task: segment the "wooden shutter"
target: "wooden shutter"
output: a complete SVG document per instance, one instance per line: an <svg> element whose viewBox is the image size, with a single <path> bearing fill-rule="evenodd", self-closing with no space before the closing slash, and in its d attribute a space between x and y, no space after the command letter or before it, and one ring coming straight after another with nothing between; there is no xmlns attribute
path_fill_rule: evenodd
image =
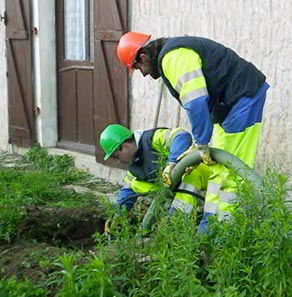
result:
<svg viewBox="0 0 292 297"><path fill-rule="evenodd" d="M95 155L95 131L93 105L94 107L93 83L94 63L91 59L77 60L72 60L66 59L65 54L65 5L64 0L56 0L57 27L57 71L58 105L58 140L57 147L70 150L78 151ZM70 0L72 3L77 5L77 1ZM91 19L84 20L91 24ZM87 1L88 3L95 0Z"/></svg>
<svg viewBox="0 0 292 297"><path fill-rule="evenodd" d="M33 110L32 87L32 68L31 45L31 27L30 0L6 0L7 19L6 36L8 75L8 89L9 123L9 142L21 146L30 146L33 142Z"/></svg>
<svg viewBox="0 0 292 297"><path fill-rule="evenodd" d="M97 161L103 163L103 154L100 148L99 143L100 134L107 125L114 123L120 123L128 128L128 77L126 68L119 64L116 58L116 47L120 38L127 30L127 0L96 0L94 9L95 27L95 61L94 84L94 114L96 135L97 139L96 156ZM120 165L110 160L105 164L116 167Z"/></svg>

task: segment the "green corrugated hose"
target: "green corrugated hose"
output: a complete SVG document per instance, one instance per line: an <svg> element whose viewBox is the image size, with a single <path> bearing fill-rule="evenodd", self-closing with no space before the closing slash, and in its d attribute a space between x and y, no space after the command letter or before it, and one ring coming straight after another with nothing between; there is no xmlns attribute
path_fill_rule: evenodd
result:
<svg viewBox="0 0 292 297"><path fill-rule="evenodd" d="M231 154L223 150L214 148L210 148L211 155L212 159L228 168L234 170L242 179L246 180L254 185L256 189L260 191L263 187L263 182L260 176L257 175L254 169L251 168L246 164L238 158ZM171 174L173 185L172 183L171 189L174 189L181 179L184 173L186 168L192 166L200 164L201 160L199 153L195 151L185 157L180 161L176 165L173 169ZM151 204L142 222L141 227L146 231L150 231L152 226L155 222L155 211L158 203L156 199L154 199Z"/></svg>

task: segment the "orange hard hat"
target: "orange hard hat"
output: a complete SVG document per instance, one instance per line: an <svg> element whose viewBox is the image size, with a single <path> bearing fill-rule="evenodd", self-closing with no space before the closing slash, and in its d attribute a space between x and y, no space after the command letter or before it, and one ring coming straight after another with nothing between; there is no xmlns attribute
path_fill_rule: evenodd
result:
<svg viewBox="0 0 292 297"><path fill-rule="evenodd" d="M132 69L133 64L136 58L138 50L150 39L151 35L135 32L128 32L121 37L117 47L117 57L119 61L125 65L130 69Z"/></svg>

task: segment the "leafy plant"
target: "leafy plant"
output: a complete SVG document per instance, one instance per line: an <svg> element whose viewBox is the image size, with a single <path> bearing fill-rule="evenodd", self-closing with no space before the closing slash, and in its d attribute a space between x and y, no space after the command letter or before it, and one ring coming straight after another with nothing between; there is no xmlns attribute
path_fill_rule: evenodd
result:
<svg viewBox="0 0 292 297"><path fill-rule="evenodd" d="M238 204L229 220L220 222L213 216L210 221L210 232L206 235L196 234L196 224L194 217L178 212L171 218L165 215L158 217L157 224L148 241L143 240L144 235L138 227L130 225L128 219L121 214L114 234L116 248L108 263L113 274L112 280L113 284L128 296L181 296L248 297L286 297L291 296L292 280L292 214L285 205L285 176L269 170L264 179L264 190L258 195L251 184L239 182L238 187L239 191ZM116 274L121 279L116 279Z"/></svg>
<svg viewBox="0 0 292 297"><path fill-rule="evenodd" d="M15 208L17 207L1 207L0 210L0 242L2 241L11 242L13 236L15 236L19 222L24 214L24 212L20 209Z"/></svg>
<svg viewBox="0 0 292 297"><path fill-rule="evenodd" d="M67 155L57 156L49 155L45 149L35 146L26 154L24 159L32 165L21 168L0 168L0 241L3 240L9 243L16 236L19 223L26 214L25 207L32 205L37 206L76 207L74 206L88 205L88 202L95 200L95 196L89 193L80 194L70 190L64 189L64 185L74 182L86 181L90 176L86 173L77 169L74 165L74 161L72 157Z"/></svg>
<svg viewBox="0 0 292 297"><path fill-rule="evenodd" d="M65 184L76 182L81 180L83 181L88 178L89 178L89 174L87 172L79 170L75 167L75 165L73 157L67 154L57 155L50 155L47 150L39 145L35 145L25 154L24 159L36 169L47 171L45 172L53 173L58 176L58 180Z"/></svg>
<svg viewBox="0 0 292 297"><path fill-rule="evenodd" d="M21 281L16 280L16 278L10 278L8 279L4 279L0 280L0 297L47 297L49 292L48 290L39 286L35 285L28 281L24 281L20 282Z"/></svg>
<svg viewBox="0 0 292 297"><path fill-rule="evenodd" d="M212 254L213 260L209 268L209 277L215 284L214 288L217 293L223 294L224 290L235 286L237 292L242 294L242 296L287 296L292 284L292 217L291 213L285 206L285 194L284 187L285 179L283 176L269 170L264 180L264 189L260 195L255 196L251 185L246 184L240 184L239 199L239 205L234 212L231 220L219 223L214 220L212 231L214 232L210 238L212 244L213 250Z"/></svg>
<svg viewBox="0 0 292 297"><path fill-rule="evenodd" d="M59 258L59 261L54 264L61 268L61 270L54 273L55 280L51 281L49 285L56 284L61 287L56 297L94 297L98 296L102 297L119 296L124 296L114 289L111 279L108 274L108 270L101 254L98 257L94 256L87 259L87 263L78 265L78 259L81 255L70 253L69 254L65 254Z"/></svg>
<svg viewBox="0 0 292 297"><path fill-rule="evenodd" d="M30 255L48 275L45 283L38 285L10 278L0 280L0 297L13 296L32 297L36 296L77 297L116 296L124 297L169 296L187 297L191 296L210 297L292 297L292 213L286 206L286 176L274 170L268 169L264 178L264 189L260 192L254 191L253 185L238 181L238 202L229 220L219 222L216 217L210 217L209 234L197 234L195 217L177 211L173 217L168 216L164 206L168 202L170 203L168 190L163 185L161 171L165 163L165 157L158 160L159 173L156 184L157 190L154 197L160 202L155 215L156 222L149 234L140 229L141 219L133 220L125 209L120 209L101 199L109 217L114 216L114 222L111 226L111 240L104 234L95 234L96 247L90 252L72 250L63 254L57 259L47 259L41 254ZM11 240L24 213L23 207L29 205L43 205L64 207L83 204L91 196L80 196L70 191L65 191L62 186L73 180L79 182L86 181L88 175L79 172L72 164L72 159L68 157L58 158L49 155L37 146L27 156L27 161L34 163L29 169L22 170L0 169L0 240ZM30 257L23 265L31 268Z"/></svg>

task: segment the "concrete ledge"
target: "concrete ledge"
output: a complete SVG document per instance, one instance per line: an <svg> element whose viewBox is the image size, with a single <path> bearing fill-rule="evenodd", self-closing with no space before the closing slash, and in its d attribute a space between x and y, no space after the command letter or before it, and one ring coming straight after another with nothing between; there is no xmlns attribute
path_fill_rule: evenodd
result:
<svg viewBox="0 0 292 297"><path fill-rule="evenodd" d="M70 155L74 158L76 167L80 169L88 171L91 174L97 177L97 178L101 178L114 184L122 185L124 178L126 174L126 170L108 167L101 164L97 163L94 156L80 153L61 149L57 148L47 148L49 153L53 155L61 155L65 154ZM10 149L10 153L14 153L25 154L29 149L21 148L13 145L11 145Z"/></svg>
<svg viewBox="0 0 292 297"><path fill-rule="evenodd" d="M65 150L54 148L53 148L48 149L48 150L50 154L57 155L68 154L74 157L76 167L87 171L91 174L99 178L103 178L107 181L117 184L123 184L124 177L126 174L126 170L119 169L106 166L103 165L96 162L95 157L95 156Z"/></svg>

